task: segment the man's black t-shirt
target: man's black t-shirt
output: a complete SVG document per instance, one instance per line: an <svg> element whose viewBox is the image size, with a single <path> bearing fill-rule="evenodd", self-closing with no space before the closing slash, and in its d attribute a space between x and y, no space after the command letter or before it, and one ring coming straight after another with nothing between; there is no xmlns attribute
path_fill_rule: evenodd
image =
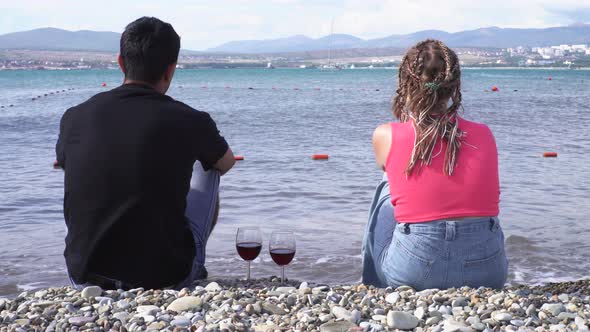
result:
<svg viewBox="0 0 590 332"><path fill-rule="evenodd" d="M215 123L207 113L197 111L145 85L126 84L110 91L98 94L81 104L67 110L61 119L60 134L56 147L57 161L65 170L64 216L68 229L64 254L68 269L75 282L83 283L89 272L149 288L158 288L172 285L184 279L190 271L195 253L194 241L184 213L193 165L198 159L206 170L210 168L227 152L228 144L220 135Z"/></svg>

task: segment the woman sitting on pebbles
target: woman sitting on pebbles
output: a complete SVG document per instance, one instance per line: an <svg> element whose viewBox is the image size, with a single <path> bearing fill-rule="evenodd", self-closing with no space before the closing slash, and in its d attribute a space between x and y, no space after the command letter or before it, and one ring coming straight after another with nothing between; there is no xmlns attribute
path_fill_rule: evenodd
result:
<svg viewBox="0 0 590 332"><path fill-rule="evenodd" d="M442 42L435 40L425 40L412 47L404 57L399 68L399 80L393 107L394 116L400 121L381 125L374 131L373 144L377 163L386 173L382 183L378 187L371 208L371 212L363 243L363 282L382 287L408 285L418 290L432 288L440 289L464 286L502 288L506 280L508 263L504 247L504 236L497 217L499 198L498 157L494 138L487 125L465 120L457 114L462 102L460 87L460 69L457 55Z"/></svg>

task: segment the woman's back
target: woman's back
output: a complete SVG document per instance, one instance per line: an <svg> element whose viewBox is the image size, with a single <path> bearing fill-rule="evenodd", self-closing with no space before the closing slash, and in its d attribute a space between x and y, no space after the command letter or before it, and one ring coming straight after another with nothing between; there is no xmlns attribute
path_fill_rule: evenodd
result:
<svg viewBox="0 0 590 332"><path fill-rule="evenodd" d="M497 152L494 138L489 128L484 125L457 117L459 128L463 133L460 150L452 177L443 173L445 151L448 145L440 138L433 149L433 157L430 165L416 166L408 176L405 172L414 147L415 133L412 121L400 123L391 123L392 140L390 150L385 165L385 169L389 181L392 203L395 209L395 218L397 222L410 223L423 222L448 218L457 218L498 215L499 189Z"/></svg>
<svg viewBox="0 0 590 332"><path fill-rule="evenodd" d="M394 116L401 122L379 125L373 135L373 146L377 163L386 172L387 180L380 183L375 193L363 242L363 282L380 286L392 286L409 285L417 289L457 287L465 286L501 288L506 280L508 263L504 248L504 236L497 217L499 200L498 155L493 135L487 126L462 119L458 114L462 104L460 64L456 53L439 40L424 40L408 50L400 65L398 73L399 79L393 106Z"/></svg>

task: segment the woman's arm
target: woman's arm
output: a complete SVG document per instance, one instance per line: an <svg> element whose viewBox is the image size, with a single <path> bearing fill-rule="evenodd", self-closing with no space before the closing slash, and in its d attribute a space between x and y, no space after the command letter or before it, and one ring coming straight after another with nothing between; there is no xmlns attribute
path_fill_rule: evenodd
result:
<svg viewBox="0 0 590 332"><path fill-rule="evenodd" d="M381 125L376 128L373 134L373 146L376 160L377 164L381 169L385 170L385 167L391 146L392 138L392 132L391 123Z"/></svg>

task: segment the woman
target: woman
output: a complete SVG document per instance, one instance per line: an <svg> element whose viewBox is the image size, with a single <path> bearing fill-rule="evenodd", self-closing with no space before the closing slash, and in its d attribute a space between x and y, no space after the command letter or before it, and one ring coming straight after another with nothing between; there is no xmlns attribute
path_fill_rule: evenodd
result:
<svg viewBox="0 0 590 332"><path fill-rule="evenodd" d="M465 120L458 115L461 101L459 60L454 52L439 40L425 40L412 47L404 57L399 68L399 82L393 107L394 116L401 122L380 125L374 132L373 143L376 161L386 174L376 193L371 209L371 214L363 243L363 282L381 287L407 285L417 289L461 287L461 286L502 288L506 280L508 263L504 248L504 236L497 217L499 197L498 162L495 140L489 128L485 125Z"/></svg>

